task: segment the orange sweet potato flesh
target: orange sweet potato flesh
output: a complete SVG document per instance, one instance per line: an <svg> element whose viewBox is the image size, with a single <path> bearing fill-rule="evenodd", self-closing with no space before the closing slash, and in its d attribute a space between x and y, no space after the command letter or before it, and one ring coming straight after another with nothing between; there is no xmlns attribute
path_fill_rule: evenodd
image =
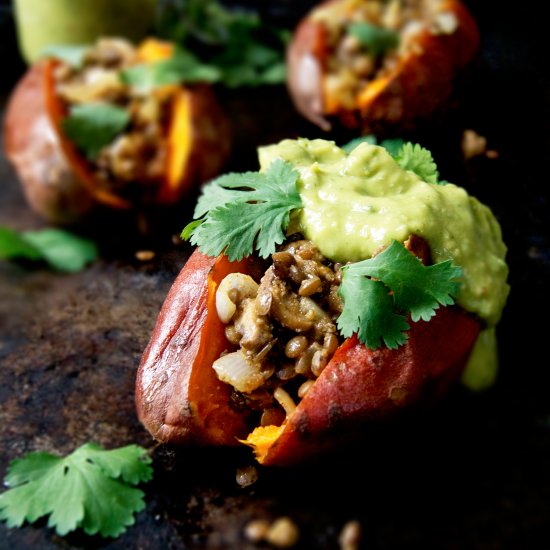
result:
<svg viewBox="0 0 550 550"><path fill-rule="evenodd" d="M207 445L238 445L237 437L246 437L248 430L245 417L229 407L230 388L218 380L211 365L229 346L224 334L224 326L218 318L215 308L215 291L218 284L228 273L237 271L248 273L247 262L231 262L224 256L215 259L194 251L174 283L161 310L149 344L144 353L138 371L136 386L136 408L141 422L158 441L178 444L191 442Z"/></svg>
<svg viewBox="0 0 550 550"><path fill-rule="evenodd" d="M63 133L62 120L67 114L65 106L55 92L54 71L57 61L45 60L32 65L11 94L7 107L4 131L6 155L16 169L30 207L52 223L70 223L77 221L99 204L110 208L127 209L134 207L133 203L98 184L90 164ZM171 112L167 128L167 155L165 175L157 185L155 194L146 200L161 205L172 205L180 201L202 183L218 174L230 153L231 133L228 121L209 86L200 84L192 86L170 86L162 92L171 95ZM138 51L144 62L160 61L171 55L171 44L147 39Z"/></svg>
<svg viewBox="0 0 550 550"><path fill-rule="evenodd" d="M342 344L313 386L280 428L266 429L267 436L255 438L257 459L263 464L270 466L293 465L319 456L354 437L358 429L366 424L388 419L412 406L440 397L460 375L480 330L480 324L474 317L457 307L446 307L439 310L429 322L412 323L407 343L396 350L386 349L368 350L353 337ZM160 442L235 445L238 439L245 443L250 430L246 416L230 407L230 387L218 381L211 365L220 353L229 347L216 314L214 296L216 285L230 271L250 271L248 262L231 263L224 257L213 259L194 251L167 297L139 368L136 387L138 417L150 432Z"/></svg>
<svg viewBox="0 0 550 550"><path fill-rule="evenodd" d="M426 29L416 37L414 49L401 58L392 70L366 84L358 94L354 108L344 107L337 97L325 97L323 90L323 79L328 53L328 31L323 23L307 17L299 24L287 51L288 69L288 88L297 108L304 116L325 130L330 130L335 124L353 130L360 130L362 134L398 134L414 130L440 110L444 108L453 91L457 76L473 59L479 47L480 37L477 23L460 0L443 0L436 8L439 13L454 14L458 25L454 32L435 34ZM342 3L346 0L328 0L333 4ZM308 78L303 78L304 72L308 74Z"/></svg>
<svg viewBox="0 0 550 550"><path fill-rule="evenodd" d="M157 193L157 203L162 204L172 204L176 202L196 185L216 176L220 171L230 153L231 133L228 120L222 111L210 86L202 83L191 86L166 86L172 96L171 115L167 133L168 137L168 145L166 175ZM140 45L137 56L145 62L157 62L167 59L173 54L174 44L149 37Z"/></svg>

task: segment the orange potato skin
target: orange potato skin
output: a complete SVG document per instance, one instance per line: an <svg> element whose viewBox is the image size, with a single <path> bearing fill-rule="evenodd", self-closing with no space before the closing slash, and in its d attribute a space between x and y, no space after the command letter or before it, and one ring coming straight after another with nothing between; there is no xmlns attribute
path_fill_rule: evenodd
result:
<svg viewBox="0 0 550 550"><path fill-rule="evenodd" d="M352 130L360 130L362 134L396 135L414 130L445 106L451 95L457 74L472 61L479 47L480 37L477 23L463 4L458 0L445 0L437 11L454 13L459 24L457 30L451 34L433 34L426 30L418 37L416 51L410 53L400 61L395 69L365 86L354 109L350 109L341 105L327 110L322 88L322 80L325 61L328 54L325 25L305 17L299 24L287 51L288 69L288 88L298 110L307 118L325 130L330 130L334 124ZM310 72L317 75L302 83L300 77L305 64L317 67ZM331 4L342 0L330 0Z"/></svg>
<svg viewBox="0 0 550 550"><path fill-rule="evenodd" d="M63 105L55 95L53 73L55 61L45 60L32 65L16 86L8 101L4 128L6 156L15 168L30 207L49 222L59 224L70 224L78 221L99 206L117 209L129 209L134 206L131 202L98 186L86 160L63 134L60 122L65 114ZM202 183L218 174L230 154L231 130L227 119L209 86L200 84L184 88L189 100L188 119L190 145L180 179L171 185L165 180L159 181L156 193L146 201L167 206L177 203ZM179 147L180 143L168 143L168 150Z"/></svg>
<svg viewBox="0 0 550 550"><path fill-rule="evenodd" d="M412 323L407 343L396 350L386 349L368 350L353 337L345 340L315 383L288 419L280 436L270 448L261 462L268 467L298 464L335 449L339 444L354 437L361 426L393 417L404 409L441 396L460 375L479 332L479 322L457 307L440 308L431 322ZM209 258L196 251L184 267L166 298L150 342L139 367L136 388L138 417L150 432L160 442L234 445L238 439L245 439L251 429L243 413L236 413L229 405L230 388L218 380L211 366L220 353L229 347L223 332L223 325L217 317L214 302L215 284L229 271L249 270L246 261L230 264L223 256L217 259ZM200 416L205 403L213 403L218 416ZM202 341L208 342L208 356L197 351ZM200 379L200 386L193 382Z"/></svg>

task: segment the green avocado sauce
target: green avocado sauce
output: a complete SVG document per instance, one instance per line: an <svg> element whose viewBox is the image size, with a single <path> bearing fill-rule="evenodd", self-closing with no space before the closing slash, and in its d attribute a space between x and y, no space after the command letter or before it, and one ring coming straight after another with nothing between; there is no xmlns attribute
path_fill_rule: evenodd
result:
<svg viewBox="0 0 550 550"><path fill-rule="evenodd" d="M332 141L297 139L259 148L260 170L265 170L273 160L280 158L292 164L300 175L298 186L304 207L291 222L290 231L299 231L315 243L326 257L338 262L354 262L371 257L380 247L389 245L393 239L403 243L412 233L425 238L430 245L434 263L449 260L462 268L463 276L457 302L466 310L478 315L490 330L498 323L508 296L506 249L499 224L489 208L470 195L462 188L453 184L437 185L424 182L414 173L401 168L384 148L366 143L361 144L348 155ZM495 338L479 337L474 355L496 356ZM474 375L465 373L465 379L480 379Z"/></svg>

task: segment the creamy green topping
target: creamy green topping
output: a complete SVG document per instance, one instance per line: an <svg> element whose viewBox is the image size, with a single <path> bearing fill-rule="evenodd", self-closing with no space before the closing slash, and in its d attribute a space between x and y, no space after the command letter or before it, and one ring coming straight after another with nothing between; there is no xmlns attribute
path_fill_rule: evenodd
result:
<svg viewBox="0 0 550 550"><path fill-rule="evenodd" d="M348 155L332 141L299 139L259 148L260 170L266 170L273 160L280 158L292 164L299 173L298 189L305 208L297 212L291 224L291 231L300 231L317 245L326 257L339 262L353 262L369 258L382 247L390 244L393 239L403 242L413 233L425 238L430 245L434 263L449 260L463 269L463 278L457 302L465 309L476 314L490 326L494 326L499 320L509 292L507 281L508 269L505 259L506 251L499 224L489 208L467 193L464 189L453 184L437 185L424 182L414 173L401 168L384 148L363 142Z"/></svg>

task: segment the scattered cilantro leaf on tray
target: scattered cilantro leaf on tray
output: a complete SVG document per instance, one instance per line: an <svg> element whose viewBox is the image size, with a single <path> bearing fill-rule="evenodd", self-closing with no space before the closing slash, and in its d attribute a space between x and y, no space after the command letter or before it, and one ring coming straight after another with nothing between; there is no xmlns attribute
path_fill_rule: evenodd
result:
<svg viewBox="0 0 550 550"><path fill-rule="evenodd" d="M0 259L5 259L24 258L30 260L41 260L42 256L39 250L25 239L23 235L7 227L0 226Z"/></svg>
<svg viewBox="0 0 550 550"><path fill-rule="evenodd" d="M343 277L339 292L344 301L344 308L338 320L338 326L342 334L347 337L356 332L360 341L372 349L379 347L381 339L390 348L395 348L405 342L407 336L402 333L409 327L403 314L410 315L413 323L421 319L427 321L433 316L440 305L452 305L459 288L459 279L462 273L461 268L453 265L449 260L426 267L398 241L392 241L391 245L379 254L370 259L343 266Z"/></svg>
<svg viewBox="0 0 550 550"><path fill-rule="evenodd" d="M168 59L152 63L139 64L121 71L120 78L126 84L134 87L143 92L147 92L156 87L173 84L204 82L213 83L219 81L222 75L219 69L215 66L201 62L196 56L180 48L176 48L173 55Z"/></svg>
<svg viewBox="0 0 550 550"><path fill-rule="evenodd" d="M366 49L373 57L379 57L383 55L388 51L396 48L399 44L399 34L395 31L377 26L367 22L357 22L349 25L347 29L348 33L356 38Z"/></svg>
<svg viewBox="0 0 550 550"><path fill-rule="evenodd" d="M108 144L125 129L130 121L130 114L125 108L102 103L90 103L83 105L76 105L71 107L69 115L62 121L62 127L68 138L90 159L96 158L101 149Z"/></svg>
<svg viewBox="0 0 550 550"><path fill-rule="evenodd" d="M265 173L253 172L228 174L220 177L206 185L195 211L195 217L203 216L202 223L192 222L182 231L182 238L188 239L204 253L211 256L215 256L223 252L232 260L240 259L257 250L260 256L266 258L274 252L276 245L282 243L285 238L284 230L288 227L291 211L302 207L302 202L296 186L299 174L290 164L279 159L274 161Z"/></svg>
<svg viewBox="0 0 550 550"><path fill-rule="evenodd" d="M0 226L0 259L10 260L23 259L34 261L44 261L55 270L67 272L76 272L81 270L89 263L95 260L98 255L98 249L94 242L61 229L51 228L35 231L17 232L9 228Z"/></svg>
<svg viewBox="0 0 550 550"><path fill-rule="evenodd" d="M135 487L138 483L149 481L152 477L151 460L143 448L133 445L106 451L98 444L86 443L64 458L43 452L33 452L22 458L13 460L10 464L4 483L10 488L0 495L0 519L7 522L8 527L21 527L25 521L30 523L49 515L48 526L54 528L60 536L80 528L88 535L99 534L104 537L117 537L135 522L134 514L145 508L143 492Z"/></svg>
<svg viewBox="0 0 550 550"><path fill-rule="evenodd" d="M46 58L54 58L63 61L69 65L77 68L82 65L86 51L91 47L88 45L49 45L40 52L39 57Z"/></svg>

